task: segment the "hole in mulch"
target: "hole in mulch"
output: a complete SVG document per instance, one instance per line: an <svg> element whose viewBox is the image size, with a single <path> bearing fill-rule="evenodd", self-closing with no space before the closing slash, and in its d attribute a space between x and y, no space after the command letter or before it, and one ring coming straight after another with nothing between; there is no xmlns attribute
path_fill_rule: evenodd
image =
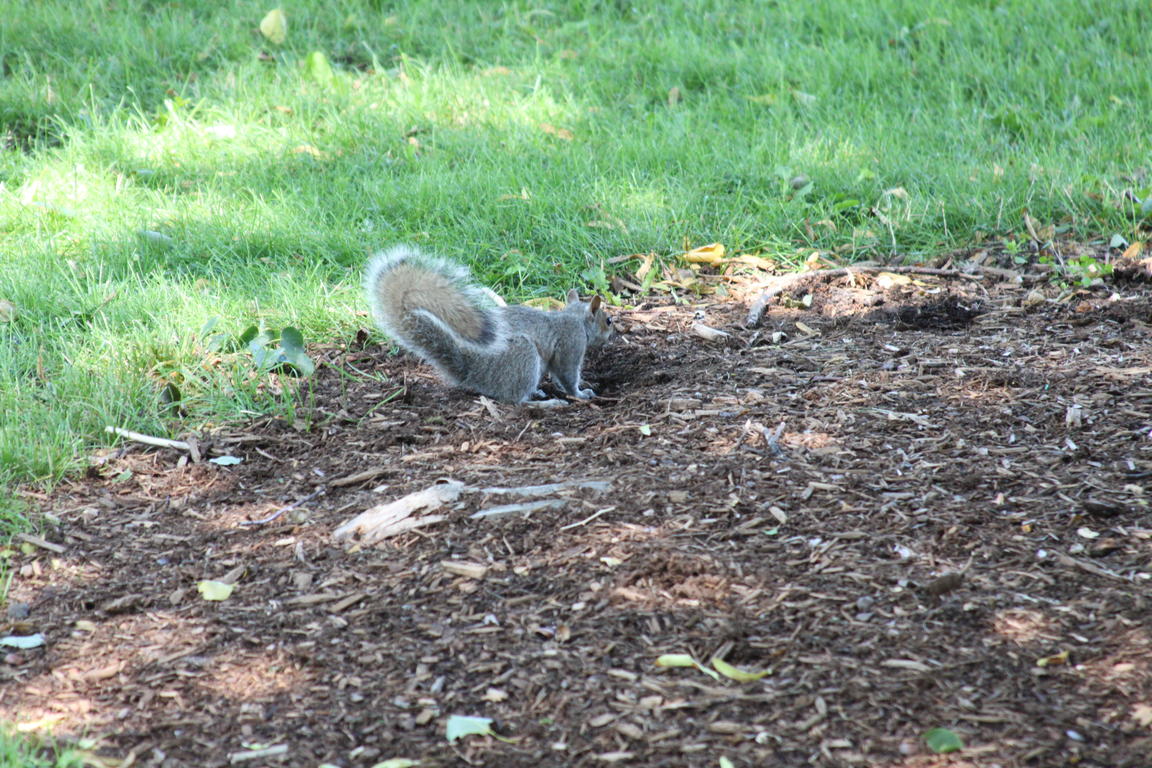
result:
<svg viewBox="0 0 1152 768"><path fill-rule="evenodd" d="M949 330L967 327L976 318L985 313L981 302L963 302L957 296L946 296L921 304L908 304L892 309L877 310L868 314L867 319L877 323L891 323L903 330Z"/></svg>

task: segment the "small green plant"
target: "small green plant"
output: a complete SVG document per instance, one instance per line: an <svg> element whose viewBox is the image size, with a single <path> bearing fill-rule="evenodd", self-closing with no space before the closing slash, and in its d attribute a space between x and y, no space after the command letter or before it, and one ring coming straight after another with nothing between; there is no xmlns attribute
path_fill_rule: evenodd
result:
<svg viewBox="0 0 1152 768"><path fill-rule="evenodd" d="M1101 283L1103 279L1113 273L1113 266L1090 255L1085 254L1066 262L1065 267L1065 273L1081 287L1088 287Z"/></svg>
<svg viewBox="0 0 1152 768"><path fill-rule="evenodd" d="M1006 253L1012 257L1014 263L1019 264L1026 264L1027 258L1022 252L1022 245L1020 241L1014 238L1005 238L1002 242Z"/></svg>
<svg viewBox="0 0 1152 768"><path fill-rule="evenodd" d="M240 344L249 350L258 369L265 372L283 373L307 378L315 372L315 365L304 349L303 335L296 328L289 326L280 330L264 329L252 325L240 335Z"/></svg>

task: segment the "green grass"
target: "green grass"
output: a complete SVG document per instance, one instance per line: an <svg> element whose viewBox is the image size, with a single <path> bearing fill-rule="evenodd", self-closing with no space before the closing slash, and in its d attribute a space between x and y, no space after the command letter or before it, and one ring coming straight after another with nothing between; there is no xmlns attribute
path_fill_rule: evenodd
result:
<svg viewBox="0 0 1152 768"><path fill-rule="evenodd" d="M59 748L52 743L39 738L25 736L13 733L5 727L0 727L0 768L81 768L92 763L86 759L88 755L81 750L70 748Z"/></svg>
<svg viewBox="0 0 1152 768"><path fill-rule="evenodd" d="M61 0L2 1L0 14L0 300L15 305L15 320L0 323L0 483L52 483L73 468L109 423L159 435L248 413L284 409L241 355L220 355L200 330L212 320L233 337L255 322L298 326L309 341L347 337L366 324L358 294L359 268L371 248L412 240L471 263L485 280L516 297L557 292L608 257L723 241L730 249L758 250L789 263L819 248L851 258L914 257L1020 229L1023 212L1071 237L1134 233L1134 213L1120 202L1123 188L1146 186L1152 7L1144 1L791 2L520 2L299 0L285 6L290 28L284 45L269 44L256 29L272 3ZM156 394L168 380L180 384L187 416L166 417ZM332 62L334 79L304 65L313 50ZM789 181L799 175L812 183L798 192Z"/></svg>

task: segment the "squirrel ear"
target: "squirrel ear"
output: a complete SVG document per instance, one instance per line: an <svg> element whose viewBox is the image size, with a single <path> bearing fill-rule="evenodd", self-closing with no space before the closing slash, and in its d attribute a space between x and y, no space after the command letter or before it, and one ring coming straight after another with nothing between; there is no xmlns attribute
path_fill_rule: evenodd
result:
<svg viewBox="0 0 1152 768"><path fill-rule="evenodd" d="M589 305L589 309L590 313L594 314L600 309L601 303L601 298L598 294L591 299Z"/></svg>
<svg viewBox="0 0 1152 768"><path fill-rule="evenodd" d="M568 304L576 303L580 301L579 292L575 289L570 289L567 294L566 299Z"/></svg>

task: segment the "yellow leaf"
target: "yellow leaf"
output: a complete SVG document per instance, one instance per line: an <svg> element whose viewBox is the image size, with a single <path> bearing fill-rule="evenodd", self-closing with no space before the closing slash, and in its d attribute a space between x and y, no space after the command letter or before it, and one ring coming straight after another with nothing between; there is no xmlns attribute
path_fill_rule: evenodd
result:
<svg viewBox="0 0 1152 768"><path fill-rule="evenodd" d="M1123 253L1121 258L1127 260L1129 259L1134 260L1138 259L1144 248L1144 243L1140 241L1136 241L1131 244Z"/></svg>
<svg viewBox="0 0 1152 768"><path fill-rule="evenodd" d="M205 580L197 583L197 589L205 600L212 601L220 601L227 600L235 589L235 585L226 583L219 581Z"/></svg>
<svg viewBox="0 0 1152 768"><path fill-rule="evenodd" d="M797 321L794 326L807 336L816 336L821 334L820 331L812 328L803 322Z"/></svg>
<svg viewBox="0 0 1152 768"><path fill-rule="evenodd" d="M736 263L764 271L772 271L777 267L777 263L770 259L755 255L742 255L731 259L732 263Z"/></svg>
<svg viewBox="0 0 1152 768"><path fill-rule="evenodd" d="M875 281L878 286L883 289L888 289L895 286L906 285L912 283L912 278L906 275L888 272L881 272L875 276Z"/></svg>
<svg viewBox="0 0 1152 768"><path fill-rule="evenodd" d="M684 260L690 263L701 263L716 266L722 263L726 252L725 246L721 243L714 243L703 246L687 251L684 255Z"/></svg>
<svg viewBox="0 0 1152 768"><path fill-rule="evenodd" d="M260 31L268 40L274 44L279 45L285 42L287 34L287 21L286 16L282 9L277 8L268 12L261 21L259 27Z"/></svg>
<svg viewBox="0 0 1152 768"><path fill-rule="evenodd" d="M770 674L770 670L765 670L757 672L748 672L731 665L719 658L713 658L711 662L713 667L721 674L730 679L740 682L750 682L758 680Z"/></svg>
<svg viewBox="0 0 1152 768"><path fill-rule="evenodd" d="M1069 657L1069 652L1066 650L1059 653L1049 656L1041 658L1036 661L1036 665L1040 667L1055 666L1064 665L1068 663Z"/></svg>

